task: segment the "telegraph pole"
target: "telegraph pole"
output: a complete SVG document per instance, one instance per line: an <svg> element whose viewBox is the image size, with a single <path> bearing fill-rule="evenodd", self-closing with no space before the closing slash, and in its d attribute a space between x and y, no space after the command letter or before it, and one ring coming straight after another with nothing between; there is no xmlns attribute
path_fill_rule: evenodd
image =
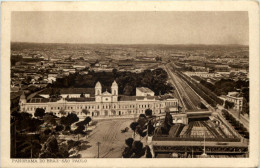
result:
<svg viewBox="0 0 260 168"><path fill-rule="evenodd" d="M97 141L98 149L98 159L99 157L99 145L102 143L98 142Z"/></svg>

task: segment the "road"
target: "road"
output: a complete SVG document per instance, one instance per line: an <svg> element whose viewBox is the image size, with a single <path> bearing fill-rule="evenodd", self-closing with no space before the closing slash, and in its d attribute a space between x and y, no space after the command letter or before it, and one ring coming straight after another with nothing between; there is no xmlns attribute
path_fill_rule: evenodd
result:
<svg viewBox="0 0 260 168"><path fill-rule="evenodd" d="M132 121L133 123L133 119L111 119L107 120L99 120L96 128L94 129L86 140L86 141L90 142L87 145L91 146L85 150L78 152L80 153L82 158L97 158L98 154L98 149L97 142L100 142L99 155L100 158L121 158L125 145L125 139L132 137L132 130L129 128L129 131L125 133L121 133L121 130L129 126Z"/></svg>
<svg viewBox="0 0 260 168"><path fill-rule="evenodd" d="M192 111L200 110L200 103L201 103L200 99L197 95L188 85L188 84L181 79L166 66L165 68L167 72L172 80L171 80L173 84L176 88L178 90L179 96L180 97L182 98L182 101L186 110L194 110Z"/></svg>
<svg viewBox="0 0 260 168"><path fill-rule="evenodd" d="M249 131L249 119L245 116L244 116L241 114L239 114L239 111L234 110L230 109L226 109L231 115L243 124L245 128ZM224 107L222 106L218 106L218 110L220 113L223 108L224 110Z"/></svg>

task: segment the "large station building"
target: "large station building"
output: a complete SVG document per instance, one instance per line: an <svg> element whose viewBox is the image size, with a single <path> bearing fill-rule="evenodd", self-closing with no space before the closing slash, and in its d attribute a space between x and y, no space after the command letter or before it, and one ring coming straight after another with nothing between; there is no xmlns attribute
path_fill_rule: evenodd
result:
<svg viewBox="0 0 260 168"><path fill-rule="evenodd" d="M128 115L139 114L144 113L146 109L151 109L153 112L153 114L157 114L164 113L166 109L174 112L178 112L179 100L169 95L155 96L153 91L148 88L144 87L136 88L136 95L134 96L118 95L118 84L114 81L111 87L111 93L107 91L102 92L102 86L100 82L96 82L95 88L73 88L61 89L60 98L50 98L48 93L41 92L29 99L22 95L19 103L20 107L20 111L24 111L33 114L37 108L43 108L47 112L52 112L57 116L61 116L63 112L69 113L73 112L80 116L85 116L86 110L89 115L94 117L99 116L113 116ZM84 93L84 96L81 95Z"/></svg>

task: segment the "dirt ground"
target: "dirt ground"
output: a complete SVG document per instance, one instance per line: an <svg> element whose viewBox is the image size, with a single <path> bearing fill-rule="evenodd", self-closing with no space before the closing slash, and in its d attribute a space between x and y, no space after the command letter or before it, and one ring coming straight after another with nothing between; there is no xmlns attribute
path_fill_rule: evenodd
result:
<svg viewBox="0 0 260 168"><path fill-rule="evenodd" d="M124 150L125 144L125 139L132 137L133 132L132 131L129 126L132 121L133 123L133 119L111 119L107 120L98 120L98 122L97 126L90 134L86 139L89 143L86 144L90 147L86 149L79 152L80 153L82 158L97 158L98 156L98 147L97 142L101 142L99 149L99 157L102 158L121 158L122 156L122 151ZM125 133L121 133L121 130L125 128L125 127L129 127L129 131Z"/></svg>

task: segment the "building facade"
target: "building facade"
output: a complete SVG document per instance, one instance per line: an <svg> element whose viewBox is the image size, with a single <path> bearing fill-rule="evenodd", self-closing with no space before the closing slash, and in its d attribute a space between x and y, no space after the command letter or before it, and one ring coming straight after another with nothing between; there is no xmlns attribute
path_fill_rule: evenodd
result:
<svg viewBox="0 0 260 168"><path fill-rule="evenodd" d="M241 96L240 95L238 92L228 92L228 95L219 97L221 98L225 101L233 102L234 104L234 109L240 111L242 111L243 107L243 99L245 99Z"/></svg>
<svg viewBox="0 0 260 168"><path fill-rule="evenodd" d="M100 116L115 116L128 115L139 114L144 113L146 109L151 109L153 112L153 114L157 114L164 113L166 109L170 109L174 112L178 112L179 106L179 100L170 96L162 95L164 96L151 96L151 94L142 94L140 90L138 90L138 94L147 96L127 96L118 94L118 84L114 81L111 87L111 93L107 91L102 92L102 86L100 82L97 82L95 88L95 95L92 97L70 98L66 98L62 97L58 98L35 97L30 99L31 100L26 100L26 98L23 94L20 98L20 102L19 103L20 107L20 111L24 111L33 114L37 108L43 108L47 112L51 112L57 116L61 116L65 113L69 113L73 112L80 116L85 116L86 114L93 117ZM144 89L146 92L149 89Z"/></svg>

